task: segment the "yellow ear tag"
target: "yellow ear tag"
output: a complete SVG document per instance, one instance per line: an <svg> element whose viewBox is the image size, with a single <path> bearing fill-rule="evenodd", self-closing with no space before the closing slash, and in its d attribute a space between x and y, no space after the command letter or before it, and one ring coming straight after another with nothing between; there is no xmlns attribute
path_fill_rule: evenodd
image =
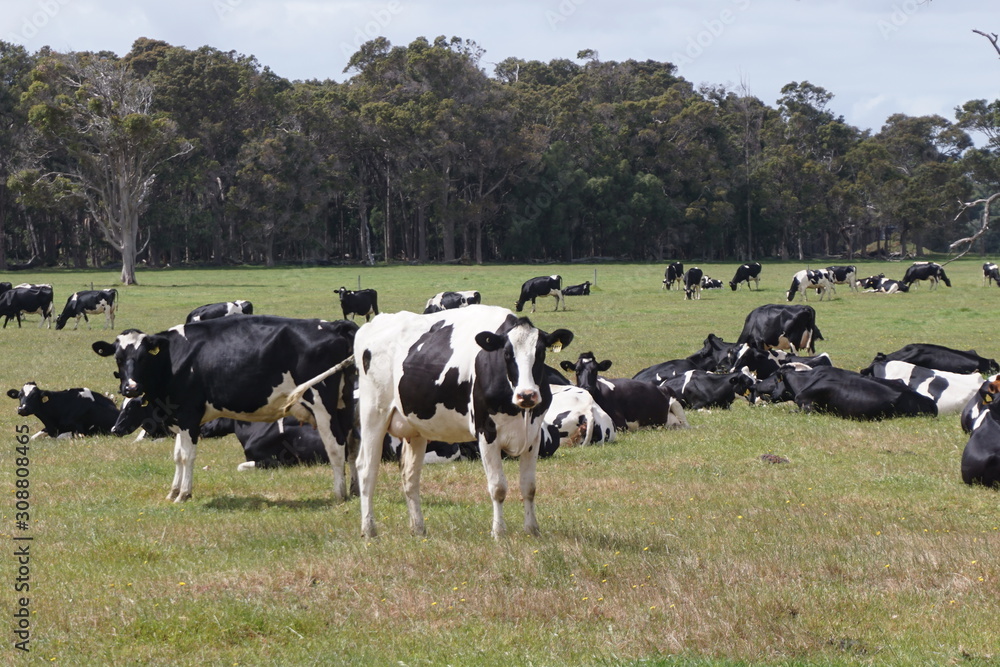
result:
<svg viewBox="0 0 1000 667"><path fill-rule="evenodd" d="M992 394L986 394L983 398L983 403L988 403L992 402L993 398Z"/></svg>
<svg viewBox="0 0 1000 667"><path fill-rule="evenodd" d="M142 406L140 407L146 407L149 405L149 401L145 398L143 398L140 405Z"/></svg>
<svg viewBox="0 0 1000 667"><path fill-rule="evenodd" d="M48 396L44 396L42 399L43 404L44 403L49 401L49 397Z"/></svg>
<svg viewBox="0 0 1000 667"><path fill-rule="evenodd" d="M153 356L157 355L159 353L160 349L158 346L153 348L149 349L149 354Z"/></svg>
<svg viewBox="0 0 1000 667"><path fill-rule="evenodd" d="M562 348L562 344L561 341L557 340L549 349L551 351L555 353L556 353L560 352Z"/></svg>

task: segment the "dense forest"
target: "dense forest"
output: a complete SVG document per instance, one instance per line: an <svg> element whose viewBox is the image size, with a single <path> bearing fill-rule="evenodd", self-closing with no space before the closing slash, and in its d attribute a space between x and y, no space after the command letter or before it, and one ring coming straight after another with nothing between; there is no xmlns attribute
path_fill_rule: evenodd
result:
<svg viewBox="0 0 1000 667"><path fill-rule="evenodd" d="M592 50L546 63L509 58L485 70L482 49L467 39L437 37L395 47L382 37L362 45L349 62L346 81L287 81L251 56L204 47L193 50L142 37L127 54L29 52L0 40L0 269L31 263L77 267L123 263L123 281L133 282L136 261L158 266L192 263L490 262L569 261L602 258L636 260L855 257L947 249L948 242L979 226L976 207L960 211L960 203L1000 190L1000 101L968 100L951 119L893 114L876 133L851 126L831 110L832 92L808 82L788 82L772 107L743 88L695 87L664 61L605 62ZM992 252L1000 248L1000 238L984 234L977 249Z"/></svg>

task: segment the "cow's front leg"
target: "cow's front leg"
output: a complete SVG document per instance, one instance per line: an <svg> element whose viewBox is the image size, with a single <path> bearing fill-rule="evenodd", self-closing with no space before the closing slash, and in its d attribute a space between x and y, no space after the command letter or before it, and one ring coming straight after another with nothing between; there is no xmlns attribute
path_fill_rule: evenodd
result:
<svg viewBox="0 0 1000 667"><path fill-rule="evenodd" d="M166 499L179 503L186 501L192 497L193 475L194 463L196 455L196 446L190 431L182 430L176 436L174 453L175 469L175 474L171 489Z"/></svg>
<svg viewBox="0 0 1000 667"><path fill-rule="evenodd" d="M503 505L507 492L507 482L503 471L501 455L497 442L487 443L482 434L479 439L479 445L484 468L486 473L488 490L493 503L493 520L491 534L495 539L499 539L506 531L506 526L503 515Z"/></svg>
<svg viewBox="0 0 1000 667"><path fill-rule="evenodd" d="M426 452L427 440L419 435L405 440L401 453L402 481L404 495L407 503L410 521L410 530L413 535L422 536L426 534L420 499L420 478Z"/></svg>
<svg viewBox="0 0 1000 667"><path fill-rule="evenodd" d="M519 458L520 487L524 508L524 529L528 534L538 537L540 533L536 515L534 498L536 490L536 468L538 453L537 444Z"/></svg>

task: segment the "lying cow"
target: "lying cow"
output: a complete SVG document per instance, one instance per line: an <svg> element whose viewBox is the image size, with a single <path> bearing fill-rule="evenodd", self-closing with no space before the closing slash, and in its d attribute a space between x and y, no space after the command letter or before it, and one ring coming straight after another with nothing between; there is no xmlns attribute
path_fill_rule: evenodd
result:
<svg viewBox="0 0 1000 667"><path fill-rule="evenodd" d="M992 487L1000 485L1000 424L990 410L982 412L973 424L970 437L963 451L961 459L961 475L964 482L969 485L976 484Z"/></svg>
<svg viewBox="0 0 1000 667"><path fill-rule="evenodd" d="M744 264L737 268L735 275L729 284L732 290L736 291L742 282L745 282L750 290L750 280L753 280L757 289L759 290L759 277L761 270L761 265L758 261Z"/></svg>
<svg viewBox="0 0 1000 667"><path fill-rule="evenodd" d="M676 377L665 380L660 386L666 386L679 398L683 407L688 410L694 410L710 408L729 408L737 396L749 396L756 381L753 377L741 371L726 374L714 373L698 370L693 370Z"/></svg>
<svg viewBox="0 0 1000 667"><path fill-rule="evenodd" d="M1000 372L1000 366L995 359L982 357L974 350L962 351L936 344L914 343L888 354L877 353L872 363L897 360L928 368L962 374L977 373L986 375Z"/></svg>
<svg viewBox="0 0 1000 667"><path fill-rule="evenodd" d="M89 324L88 315L105 313L105 328L114 328L114 324L118 293L114 288L103 290L88 290L76 292L69 297L61 314L57 317L55 327L57 331L64 328L70 318L75 318L74 330L78 329L79 322L81 317Z"/></svg>
<svg viewBox="0 0 1000 667"><path fill-rule="evenodd" d="M976 395L982 383L982 376L977 372L966 374L953 373L919 366L904 361L891 360L873 362L870 366L862 370L861 374L879 378L900 380L912 389L934 400L937 406L939 415L960 413L972 397Z"/></svg>
<svg viewBox="0 0 1000 667"><path fill-rule="evenodd" d="M246 300L237 300L232 302L224 302L208 304L193 309L188 315L185 321L186 324L236 315L253 315L253 306L251 302Z"/></svg>
<svg viewBox="0 0 1000 667"><path fill-rule="evenodd" d="M720 371L728 371L731 367L727 362L730 350L735 347L736 343L727 343L721 338L710 332L703 344L703 348L686 358L662 362L646 368L638 372L632 379L658 384L667 379L684 373L691 370Z"/></svg>
<svg viewBox="0 0 1000 667"><path fill-rule="evenodd" d="M889 294L900 293L905 293L909 291L909 287L901 282L891 279L886 278L883 273L878 275L866 277L858 281L859 286L867 292L872 292Z"/></svg>
<svg viewBox="0 0 1000 667"><path fill-rule="evenodd" d="M72 437L76 435L87 436L98 434L109 434L118 416L118 408L110 398L86 388L76 388L60 391L50 391L41 389L33 382L24 384L21 390L11 389L6 393L9 397L19 401L16 414L23 416L35 415L42 423L43 429L31 437L36 438L44 434L54 438Z"/></svg>
<svg viewBox="0 0 1000 667"><path fill-rule="evenodd" d="M468 290L466 291L451 291L441 292L430 298L426 303L423 313L427 314L439 312L445 310L459 308L481 303L481 294L475 290Z"/></svg>
<svg viewBox="0 0 1000 667"><path fill-rule="evenodd" d="M563 291L563 296L585 296L590 295L590 288L592 283L589 281L585 281L584 283L576 285L567 286Z"/></svg>
<svg viewBox="0 0 1000 667"><path fill-rule="evenodd" d="M201 426L201 437L221 437L230 433L235 434L243 448L246 461L236 468L241 471L257 468L263 469L301 465L325 464L330 461L319 432L310 425L301 423L293 417L286 417L273 422L249 422L227 418L218 418Z"/></svg>
<svg viewBox="0 0 1000 667"><path fill-rule="evenodd" d="M564 296L561 287L561 277L556 275L531 278L522 284L520 295L515 306L516 312L521 312L526 302L530 300L532 305L531 313L536 311L536 298L546 296L553 296L556 301L555 311L559 309L560 304L566 309Z"/></svg>
<svg viewBox="0 0 1000 667"><path fill-rule="evenodd" d="M339 296L343 317L345 320L349 317L353 320L356 315L364 316L366 322L370 321L371 316L379 314L377 299L377 291L373 289L364 289L355 291L349 290L343 286L335 291Z"/></svg>
<svg viewBox="0 0 1000 667"><path fill-rule="evenodd" d="M704 290L717 289L721 289L723 285L721 280L711 278L707 275L703 275L701 282L701 288Z"/></svg>
<svg viewBox="0 0 1000 667"><path fill-rule="evenodd" d="M552 441L562 447L585 446L596 443L613 441L616 437L613 420L597 403L587 390L571 385L551 385L552 402L544 417L545 423L550 429L554 429Z"/></svg>
<svg viewBox="0 0 1000 667"><path fill-rule="evenodd" d="M909 288L916 282L926 280L930 282L930 289L932 290L937 286L938 282L944 282L946 286L951 287L951 283L946 275L942 266L934 262L914 262L907 270L902 281L903 284Z"/></svg>

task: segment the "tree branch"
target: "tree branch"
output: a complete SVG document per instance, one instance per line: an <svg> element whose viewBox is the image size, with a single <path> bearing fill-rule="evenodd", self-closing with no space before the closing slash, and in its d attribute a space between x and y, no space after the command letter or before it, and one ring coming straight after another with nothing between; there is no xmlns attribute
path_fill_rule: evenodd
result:
<svg viewBox="0 0 1000 667"><path fill-rule="evenodd" d="M1000 45L998 45L998 33L993 33L989 34L983 31L973 29L972 31L977 34L981 35L990 41L997 52L1000 56Z"/></svg>
<svg viewBox="0 0 1000 667"><path fill-rule="evenodd" d="M958 220L967 209L981 204L984 205L981 220L981 227L976 233L969 237L957 240L949 245L949 250L953 251L964 243L968 245L961 253L945 262L945 264L949 263L961 257L969 251L972 247L973 243L986 233L989 229L990 213L990 209L992 202L1000 197L1000 191L984 199L979 199L974 201L961 203L961 208L954 220Z"/></svg>

